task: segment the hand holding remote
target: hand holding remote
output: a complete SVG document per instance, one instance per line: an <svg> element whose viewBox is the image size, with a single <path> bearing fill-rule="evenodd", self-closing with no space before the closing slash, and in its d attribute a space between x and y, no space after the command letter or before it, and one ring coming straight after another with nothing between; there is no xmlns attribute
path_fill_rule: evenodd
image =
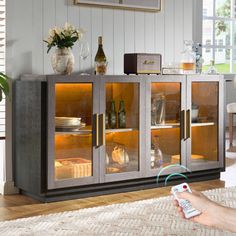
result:
<svg viewBox="0 0 236 236"><path fill-rule="evenodd" d="M181 208L182 206L182 208L185 218L187 218L187 219L198 215L202 213L201 212L193 207L191 203L188 199L182 198L180 195L180 193L186 192L190 194L192 194L192 192L188 184L186 183L182 183L184 184L177 185L173 187L172 187L171 191L178 203Z"/></svg>
<svg viewBox="0 0 236 236"><path fill-rule="evenodd" d="M209 226L213 226L218 227L220 221L222 220L220 215L223 209L223 207L208 199L206 196L199 192L192 190L191 192L185 191L176 193L176 194L179 199L183 199L188 201L194 209L198 210L201 213L195 216L191 216L190 220L194 221L195 222ZM182 207L180 206L178 201L176 199L173 204L177 207L181 217L186 219L188 217L186 217Z"/></svg>

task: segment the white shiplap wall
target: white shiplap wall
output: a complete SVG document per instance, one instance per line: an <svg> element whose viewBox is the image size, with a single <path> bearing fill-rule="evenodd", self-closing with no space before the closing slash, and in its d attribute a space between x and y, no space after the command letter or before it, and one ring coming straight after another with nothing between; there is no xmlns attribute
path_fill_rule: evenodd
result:
<svg viewBox="0 0 236 236"><path fill-rule="evenodd" d="M87 39L91 46L91 57L86 60L85 66L88 69L93 67L93 62L97 48L97 37L102 34L104 38L104 49L109 61L109 74L123 74L123 54L127 52L155 52L163 54L164 62L173 62L179 60L184 39L192 39L192 24L193 0L162 0L162 11L157 13L138 12L132 11L119 10L74 6L72 0L7 0L7 11L12 18L8 20L7 41L8 39L7 55L9 72L15 78L24 73L32 73L45 74L52 73L52 69L50 63L50 56L46 52L46 44L41 41L47 37L48 29L55 25L62 26L67 21L76 26L87 30ZM77 45L73 49L76 60L75 65L75 71L81 70L80 65Z"/></svg>
<svg viewBox="0 0 236 236"><path fill-rule="evenodd" d="M48 29L56 25L63 25L67 21L78 27L83 28L87 30L87 38L91 46L91 56L86 62L86 68L92 68L94 59L97 49L97 37L103 34L105 52L109 61L109 74L123 74L123 54L127 52L155 52L163 54L164 62L171 62L179 60L183 44L183 39L192 39L193 29L193 14L194 4L201 0L162 0L162 12L151 13L95 8L73 6L73 0L7 0L7 14L6 23L7 27L6 58L6 73L13 79L18 78L20 74L30 73L39 74L48 74L53 73L50 63L50 57L46 52L46 45L42 40L47 37ZM4 188L7 186L5 193L15 193L12 172L12 106L11 101L7 101L7 116L6 157L4 161L4 166L0 167L0 173L4 172ZM77 44L73 49L75 57L75 71L81 70L80 65ZM2 186L0 178L0 188Z"/></svg>

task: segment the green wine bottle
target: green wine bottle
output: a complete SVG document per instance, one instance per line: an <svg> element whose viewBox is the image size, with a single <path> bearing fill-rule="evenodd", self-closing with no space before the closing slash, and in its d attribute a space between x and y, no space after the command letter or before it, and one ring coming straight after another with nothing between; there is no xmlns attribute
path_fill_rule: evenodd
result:
<svg viewBox="0 0 236 236"><path fill-rule="evenodd" d="M120 103L118 115L118 127L121 128L126 128L126 118L125 105L123 100L121 100Z"/></svg>
<svg viewBox="0 0 236 236"><path fill-rule="evenodd" d="M105 125L106 129L109 129L109 115L106 109L105 116Z"/></svg>
<svg viewBox="0 0 236 236"><path fill-rule="evenodd" d="M111 104L110 118L109 116L110 120L110 128L113 129L117 128L117 115L115 107L115 101L112 101Z"/></svg>
<svg viewBox="0 0 236 236"><path fill-rule="evenodd" d="M95 74L98 75L102 75L106 74L107 68L107 61L103 48L102 36L99 36L98 39L98 49L97 53L95 57Z"/></svg>

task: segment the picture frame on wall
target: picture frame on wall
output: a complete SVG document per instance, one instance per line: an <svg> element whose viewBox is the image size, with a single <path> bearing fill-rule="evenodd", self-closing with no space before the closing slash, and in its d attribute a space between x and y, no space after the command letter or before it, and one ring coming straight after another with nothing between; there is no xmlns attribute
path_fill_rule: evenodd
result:
<svg viewBox="0 0 236 236"><path fill-rule="evenodd" d="M153 12L157 12L161 10L161 0L74 0L74 3L79 5L90 6L102 7L109 8L114 8L130 10L145 11Z"/></svg>

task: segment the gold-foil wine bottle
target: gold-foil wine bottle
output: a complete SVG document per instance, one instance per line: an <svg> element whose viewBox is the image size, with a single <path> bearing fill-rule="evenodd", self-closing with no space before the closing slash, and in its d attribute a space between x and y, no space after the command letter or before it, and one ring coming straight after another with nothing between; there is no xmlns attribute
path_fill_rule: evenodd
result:
<svg viewBox="0 0 236 236"><path fill-rule="evenodd" d="M107 61L103 48L103 41L102 36L99 36L98 39L98 49L97 53L95 57L95 74L98 75L102 75L106 74L107 70Z"/></svg>

